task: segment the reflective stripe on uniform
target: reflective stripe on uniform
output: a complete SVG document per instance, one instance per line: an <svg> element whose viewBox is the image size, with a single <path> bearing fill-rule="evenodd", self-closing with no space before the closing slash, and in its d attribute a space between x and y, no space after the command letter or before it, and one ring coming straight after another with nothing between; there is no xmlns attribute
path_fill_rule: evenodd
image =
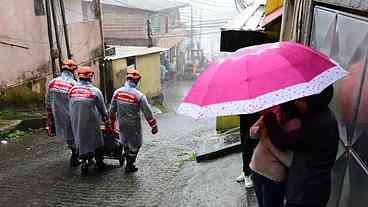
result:
<svg viewBox="0 0 368 207"><path fill-rule="evenodd" d="M119 91L118 94L117 92L113 98L114 99L118 101L119 101L131 104L138 104L138 102L139 102L137 97L133 94L123 91Z"/></svg>
<svg viewBox="0 0 368 207"><path fill-rule="evenodd" d="M49 85L49 89L55 89L65 91L67 92L74 86L70 83L59 80L53 80Z"/></svg>
<svg viewBox="0 0 368 207"><path fill-rule="evenodd" d="M90 89L82 87L75 87L69 92L69 96L72 97L78 97L82 98L95 99L96 97Z"/></svg>

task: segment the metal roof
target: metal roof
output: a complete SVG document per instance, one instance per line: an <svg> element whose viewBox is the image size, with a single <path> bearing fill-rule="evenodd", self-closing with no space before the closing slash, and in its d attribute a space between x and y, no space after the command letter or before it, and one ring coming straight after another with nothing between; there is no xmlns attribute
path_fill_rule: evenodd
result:
<svg viewBox="0 0 368 207"><path fill-rule="evenodd" d="M115 55L105 57L106 60L113 60L125 58L129 57L140 56L156 53L160 53L160 52L168 50L168 48L153 47L147 48L149 47L142 47L122 46L115 46L113 45L109 47L115 47Z"/></svg>
<svg viewBox="0 0 368 207"><path fill-rule="evenodd" d="M173 8L177 8L186 6L189 4L179 2L172 0L101 0L102 4L118 6L121 7L145 10L154 12L158 12L164 10ZM93 0L85 0L84 1L90 2Z"/></svg>
<svg viewBox="0 0 368 207"><path fill-rule="evenodd" d="M256 0L239 14L239 15L232 19L227 22L221 29L224 30L248 30L253 31L262 30L262 22L265 16L265 0Z"/></svg>

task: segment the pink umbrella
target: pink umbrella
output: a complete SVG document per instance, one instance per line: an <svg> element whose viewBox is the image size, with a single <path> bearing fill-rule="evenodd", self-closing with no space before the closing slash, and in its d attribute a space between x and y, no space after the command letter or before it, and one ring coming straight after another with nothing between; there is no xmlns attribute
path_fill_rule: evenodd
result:
<svg viewBox="0 0 368 207"><path fill-rule="evenodd" d="M196 118L255 113L264 109L299 98L319 93L328 86L338 80L349 74L336 63L324 55L312 49L297 43L291 42L280 42L276 43L266 44L240 49L228 57L208 66L205 72L198 78L176 112Z"/></svg>

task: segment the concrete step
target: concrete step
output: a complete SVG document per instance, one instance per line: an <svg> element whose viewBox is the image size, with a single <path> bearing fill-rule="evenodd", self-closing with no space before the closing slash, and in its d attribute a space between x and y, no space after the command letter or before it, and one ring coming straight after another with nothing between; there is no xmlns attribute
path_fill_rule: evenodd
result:
<svg viewBox="0 0 368 207"><path fill-rule="evenodd" d="M198 144L198 146L196 150L196 158L197 162L200 162L207 161L219 158L230 154L239 152L241 151L240 138L240 134L238 131L234 131L230 133L226 133L211 137L202 142Z"/></svg>
<svg viewBox="0 0 368 207"><path fill-rule="evenodd" d="M7 133L12 131L16 129L16 127L23 121L21 120L0 120L0 133Z"/></svg>

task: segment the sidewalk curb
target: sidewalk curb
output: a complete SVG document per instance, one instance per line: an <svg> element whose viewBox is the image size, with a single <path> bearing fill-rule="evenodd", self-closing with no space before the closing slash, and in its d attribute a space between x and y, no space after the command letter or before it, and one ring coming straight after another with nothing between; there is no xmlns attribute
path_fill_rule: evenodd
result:
<svg viewBox="0 0 368 207"><path fill-rule="evenodd" d="M214 151L202 153L203 154L197 154L196 156L196 160L198 163L201 162L209 161L215 159L222 157L223 157L230 154L235 153L241 152L241 146L240 142L236 142L236 143L231 144L224 147L220 149Z"/></svg>

